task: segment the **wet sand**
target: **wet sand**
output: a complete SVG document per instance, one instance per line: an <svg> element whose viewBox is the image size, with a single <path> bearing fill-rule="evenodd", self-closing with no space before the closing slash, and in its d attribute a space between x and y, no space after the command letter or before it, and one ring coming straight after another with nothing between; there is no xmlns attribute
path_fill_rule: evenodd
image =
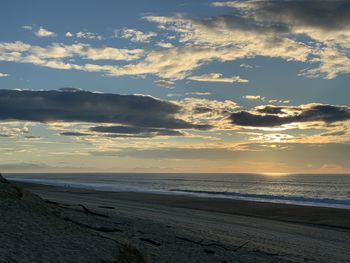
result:
<svg viewBox="0 0 350 263"><path fill-rule="evenodd" d="M248 201L240 200L217 198L202 198L190 196L173 195L153 194L137 192L105 192L90 190L50 186L35 184L19 183L34 192L50 200L65 201L69 202L75 200L80 201L79 196L84 196L84 202L101 202L106 204L110 204L123 201L141 203L147 205L157 205L171 207L183 208L236 215L277 220L289 222L296 222L313 225L336 227L342 228L350 230L350 209L342 209L322 207L293 205L287 204Z"/></svg>
<svg viewBox="0 0 350 263"><path fill-rule="evenodd" d="M58 203L67 209L82 211L80 204L92 211L106 215L106 224L119 222L122 233L108 233L109 238L127 241L138 249L144 255L148 262L349 262L350 252L350 210L243 201L237 200L202 198L183 196L130 193L102 192L90 190L66 188L29 184L18 184L43 198Z"/></svg>

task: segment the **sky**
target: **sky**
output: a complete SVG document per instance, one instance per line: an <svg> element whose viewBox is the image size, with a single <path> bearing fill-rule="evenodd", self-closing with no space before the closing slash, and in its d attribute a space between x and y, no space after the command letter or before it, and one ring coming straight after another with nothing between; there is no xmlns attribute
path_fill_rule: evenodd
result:
<svg viewBox="0 0 350 263"><path fill-rule="evenodd" d="M197 172L298 173L350 173L350 86L350 1L274 1L264 0L230 1L183 0L117 1L108 0L46 1L3 0L0 6L0 170L5 172Z"/></svg>

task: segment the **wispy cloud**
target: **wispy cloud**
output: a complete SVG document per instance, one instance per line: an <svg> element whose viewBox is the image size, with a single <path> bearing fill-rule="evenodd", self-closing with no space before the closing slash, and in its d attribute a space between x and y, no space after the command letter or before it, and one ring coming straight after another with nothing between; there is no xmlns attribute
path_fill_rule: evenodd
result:
<svg viewBox="0 0 350 263"><path fill-rule="evenodd" d="M35 33L36 36L39 37L55 37L56 35L55 33L48 30L42 27L40 27Z"/></svg>
<svg viewBox="0 0 350 263"><path fill-rule="evenodd" d="M173 88L175 84L175 82L167 80L158 80L154 81L154 83L155 84L160 87L171 88Z"/></svg>
<svg viewBox="0 0 350 263"><path fill-rule="evenodd" d="M103 60L122 61L120 60L128 61L138 59L144 56L145 52L141 49L121 49L108 47L98 48L91 47L90 45L77 43L72 45L67 45L59 43L54 43L46 47L36 46L18 41L16 42L4 42L0 43L0 61L7 61L23 63L28 63L45 67L68 70L69 69L73 69L87 71L97 71L99 72L112 71L115 67L104 67L99 65L87 64L83 64L81 65L72 63L69 59L78 57L87 60Z"/></svg>
<svg viewBox="0 0 350 263"><path fill-rule="evenodd" d="M81 31L75 34L77 38L89 39L93 39L102 40L103 38L102 36L96 33L84 31L85 32ZM67 32L66 35L67 37Z"/></svg>
<svg viewBox="0 0 350 263"><path fill-rule="evenodd" d="M192 96L190 95L201 96L209 96L212 94L209 92L186 92L185 95L189 95Z"/></svg>
<svg viewBox="0 0 350 263"><path fill-rule="evenodd" d="M150 39L158 35L154 32L148 32L146 33L133 28L124 28L120 30L116 30L116 37L120 37L123 38L128 39L133 42L141 42L146 43L150 41Z"/></svg>
<svg viewBox="0 0 350 263"><path fill-rule="evenodd" d="M174 45L173 44L168 42L164 42L160 41L161 42L158 42L154 45L164 48L174 48Z"/></svg>
<svg viewBox="0 0 350 263"><path fill-rule="evenodd" d="M5 77L9 76L9 74L0 72L0 79L1 77Z"/></svg>
<svg viewBox="0 0 350 263"><path fill-rule="evenodd" d="M33 31L33 26L31 25L26 25L22 26L23 29L31 31L32 29Z"/></svg>
<svg viewBox="0 0 350 263"><path fill-rule="evenodd" d="M220 73L208 73L210 74L205 74L201 75L188 77L188 79L196 81L207 82L213 82L232 83L245 83L249 82L249 81L238 76L226 77L222 77L224 76Z"/></svg>
<svg viewBox="0 0 350 263"><path fill-rule="evenodd" d="M247 95L242 97L245 99L250 100L258 100L262 98L260 95Z"/></svg>

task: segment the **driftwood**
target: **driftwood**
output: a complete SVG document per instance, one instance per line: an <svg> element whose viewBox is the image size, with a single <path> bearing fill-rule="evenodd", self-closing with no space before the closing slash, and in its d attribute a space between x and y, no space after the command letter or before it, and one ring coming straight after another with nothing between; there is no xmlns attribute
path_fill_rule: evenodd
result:
<svg viewBox="0 0 350 263"><path fill-rule="evenodd" d="M250 242L251 241L248 241L244 243L239 246L234 250L232 251L236 252L242 248Z"/></svg>
<svg viewBox="0 0 350 263"><path fill-rule="evenodd" d="M124 231L116 228L97 227L95 227L81 223L65 217L64 220L75 224L82 227L90 229L97 231L106 233L117 232L122 232Z"/></svg>
<svg viewBox="0 0 350 263"><path fill-rule="evenodd" d="M229 250L226 247L220 244L216 243L203 243L204 240L196 241L186 238L182 237L176 236L176 238L187 242L193 243L198 245L207 247L214 246L219 247L225 250Z"/></svg>
<svg viewBox="0 0 350 263"><path fill-rule="evenodd" d="M111 209L115 209L115 207L109 206L99 206L100 208Z"/></svg>
<svg viewBox="0 0 350 263"><path fill-rule="evenodd" d="M88 209L88 208L81 204L78 205L82 207L85 214L90 214L106 218L110 218L108 217L110 216L102 214L94 212Z"/></svg>
<svg viewBox="0 0 350 263"><path fill-rule="evenodd" d="M138 238L142 241L147 242L151 244L156 246L160 246L161 244L158 242L148 238Z"/></svg>

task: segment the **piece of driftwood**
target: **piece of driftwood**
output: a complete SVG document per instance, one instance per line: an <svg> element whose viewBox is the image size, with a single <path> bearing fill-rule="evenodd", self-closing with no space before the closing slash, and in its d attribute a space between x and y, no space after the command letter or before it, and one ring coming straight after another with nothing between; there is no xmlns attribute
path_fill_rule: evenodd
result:
<svg viewBox="0 0 350 263"><path fill-rule="evenodd" d="M110 216L102 214L95 212L92 211L88 209L88 208L81 204L78 205L81 207L82 207L85 214L90 214L106 218L110 218L108 217Z"/></svg>
<svg viewBox="0 0 350 263"><path fill-rule="evenodd" d="M142 241L147 242L151 244L156 246L160 246L161 244L158 242L148 238L138 238Z"/></svg>
<svg viewBox="0 0 350 263"><path fill-rule="evenodd" d="M181 240L196 244L201 246L205 246L208 247L213 246L220 247L225 250L229 250L226 247L220 244L216 243L204 243L203 244L204 240L197 241L182 237L176 236L176 238Z"/></svg>
<svg viewBox="0 0 350 263"><path fill-rule="evenodd" d="M64 217L63 219L66 221L70 222L82 227L91 229L97 231L106 233L117 232L123 232L123 230L115 228L98 227L95 227L78 222L73 220L69 218Z"/></svg>

